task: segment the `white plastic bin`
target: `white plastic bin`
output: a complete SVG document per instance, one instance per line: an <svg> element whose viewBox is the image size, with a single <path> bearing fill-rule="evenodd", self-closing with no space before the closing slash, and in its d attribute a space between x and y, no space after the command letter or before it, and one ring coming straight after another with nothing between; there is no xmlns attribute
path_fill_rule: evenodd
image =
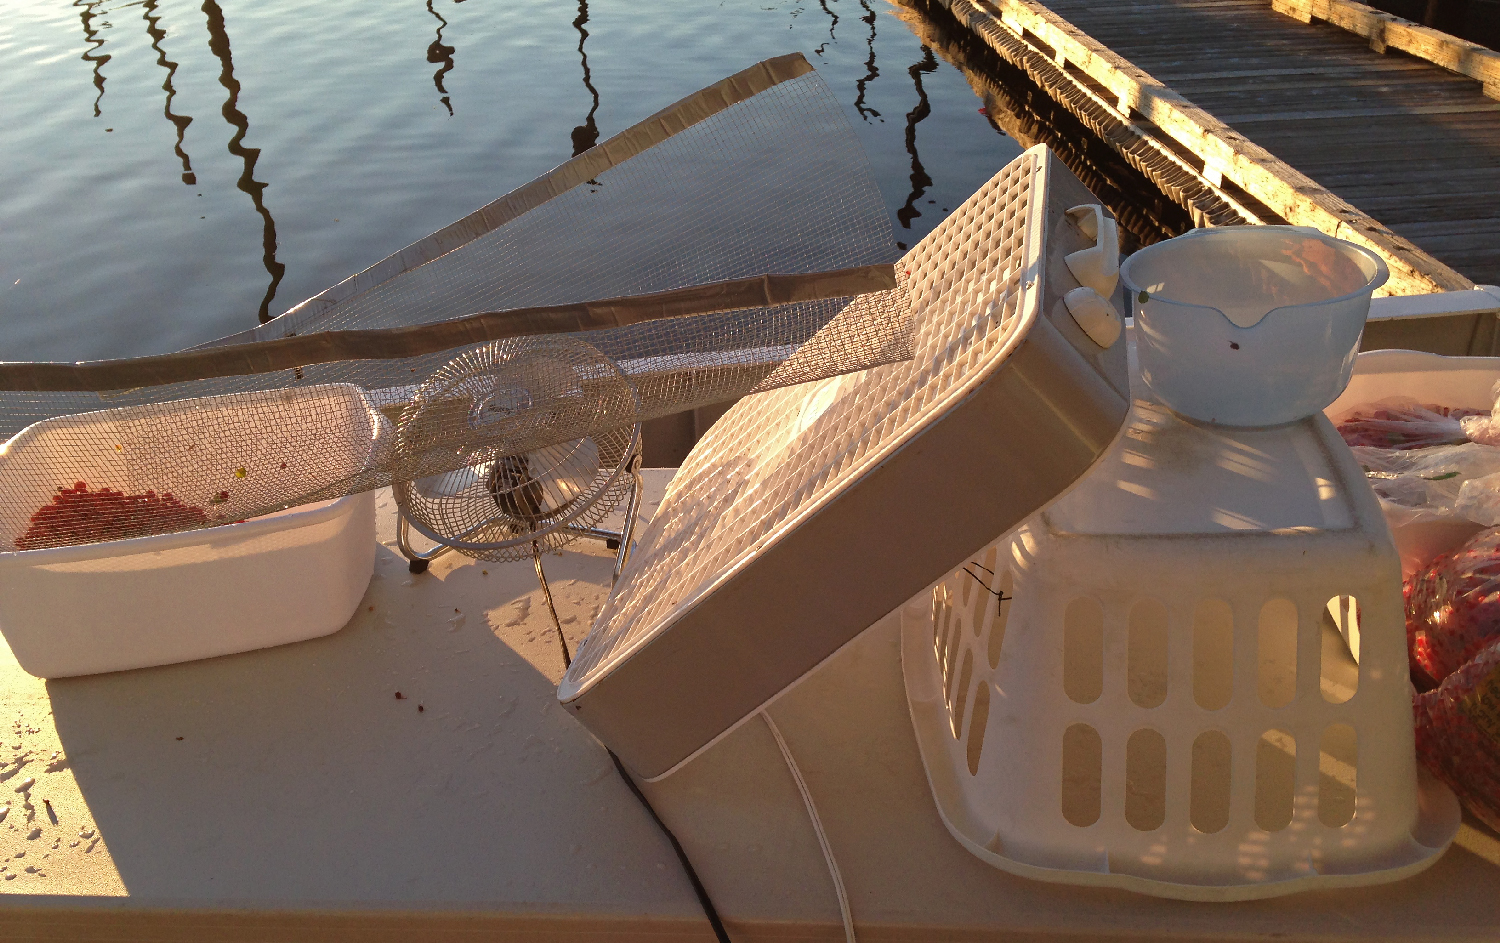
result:
<svg viewBox="0 0 1500 943"><path fill-rule="evenodd" d="M1355 406L1396 398L1453 407L1491 409L1495 400L1494 388L1500 380L1500 357L1450 357L1408 350L1378 350L1359 354L1348 387L1324 412L1335 422ZM1406 522L1393 519L1391 530L1401 560L1403 575L1408 576L1439 554L1455 548L1482 529L1479 524L1454 514L1449 519Z"/></svg>
<svg viewBox="0 0 1500 943"><path fill-rule="evenodd" d="M38 677L54 678L160 665L247 651L327 635L341 628L355 612L372 574L376 547L373 493L364 493L208 529L75 546L0 553L0 628L23 669Z"/></svg>
<svg viewBox="0 0 1500 943"><path fill-rule="evenodd" d="M1139 395L1123 435L1069 493L957 569L929 595L903 607L903 670L916 737L939 811L950 832L976 856L1004 870L1040 880L1124 888L1165 897L1224 901L1394 880L1430 866L1452 840L1461 819L1452 793L1416 768L1399 565L1376 500L1353 457L1323 415L1269 428L1225 428L1188 422ZM1327 616L1329 602L1357 599L1364 631L1362 658L1356 666Z"/></svg>
<svg viewBox="0 0 1500 943"><path fill-rule="evenodd" d="M329 634L347 622L371 577L375 550L373 496L365 494L303 505L265 515L264 510L335 488L367 468L389 425L354 384L327 384L122 407L50 419L29 426L0 447L0 547L16 548L38 510L76 482L131 494L155 491L229 523L204 529L0 553L0 627L22 667L34 675L51 678L165 664L255 649Z"/></svg>

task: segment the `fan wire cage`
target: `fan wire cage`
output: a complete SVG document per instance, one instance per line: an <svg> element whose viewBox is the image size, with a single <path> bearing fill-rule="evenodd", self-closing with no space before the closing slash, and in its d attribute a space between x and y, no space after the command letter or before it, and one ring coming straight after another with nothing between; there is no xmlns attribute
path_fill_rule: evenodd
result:
<svg viewBox="0 0 1500 943"><path fill-rule="evenodd" d="M636 481L630 467L639 450L639 426L631 421L638 401L633 384L615 363L587 342L566 335L509 339L468 351L434 373L417 391L398 421L396 466L405 472L392 486L404 519L426 538L484 561L507 562L557 550L579 537L605 536L596 526L631 493Z"/></svg>

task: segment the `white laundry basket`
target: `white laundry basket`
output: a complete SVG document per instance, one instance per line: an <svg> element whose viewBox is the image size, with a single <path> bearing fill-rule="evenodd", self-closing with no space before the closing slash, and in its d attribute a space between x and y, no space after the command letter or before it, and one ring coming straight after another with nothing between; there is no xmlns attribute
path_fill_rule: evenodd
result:
<svg viewBox="0 0 1500 943"><path fill-rule="evenodd" d="M1272 429L1232 429L1187 423L1139 391L1126 431L1074 490L987 548L903 611L903 662L912 717L937 804L950 831L973 853L1005 870L1044 880L1123 887L1161 896L1205 900L1265 897L1318 886L1376 883L1413 873L1434 861L1458 829L1459 813L1451 792L1418 774L1414 754L1399 562L1375 498L1332 425L1321 415ZM1329 600L1356 598L1364 626L1364 652L1356 666L1326 613Z"/></svg>

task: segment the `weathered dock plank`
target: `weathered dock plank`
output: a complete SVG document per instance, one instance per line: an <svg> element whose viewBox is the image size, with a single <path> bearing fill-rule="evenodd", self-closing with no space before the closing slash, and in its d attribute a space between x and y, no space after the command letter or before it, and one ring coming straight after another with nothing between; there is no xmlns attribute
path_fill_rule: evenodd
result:
<svg viewBox="0 0 1500 943"><path fill-rule="evenodd" d="M1353 14L1369 8L1339 0L932 0L1073 111L1203 222L1287 222L1311 226L1367 245L1384 255L1392 269L1391 293L1457 290L1500 278L1500 103L1493 98L1495 53L1380 13L1378 30ZM1290 17L1270 9L1273 2L1282 8L1302 4ZM1408 47L1421 59L1389 52ZM1315 22L1342 16L1341 27Z"/></svg>
<svg viewBox="0 0 1500 943"><path fill-rule="evenodd" d="M1045 11L1140 69L1325 190L1416 245L1426 255L1472 281L1500 283L1500 248L1493 237L1500 228L1500 102L1493 97L1500 88L1500 56L1486 49L1345 0L1122 0L1046 0ZM1191 137L1181 142L1210 159L1216 142ZM1007 0L998 7L1003 18L1007 3L1039 8L1035 0ZM1163 132L1177 136L1177 125L1155 120Z"/></svg>
<svg viewBox="0 0 1500 943"><path fill-rule="evenodd" d="M1316 20L1330 23L1365 39L1376 52L1401 51L1483 82L1484 94L1500 99L1500 53L1427 27L1416 24L1350 0L1273 0L1274 10L1309 24Z"/></svg>
<svg viewBox="0 0 1500 943"><path fill-rule="evenodd" d="M1233 129L1175 89L1036 0L934 0L1006 60L1014 64L1084 120L1174 198L1214 225L1241 222L1282 222L1310 226L1370 247L1385 258L1393 274L1387 292L1405 294L1472 288L1472 281L1304 174L1247 135ZM1135 45L1142 50L1170 51L1182 72L1237 71L1254 68L1288 68L1306 63L1298 57L1277 56L1238 37L1226 37L1210 23L1189 31L1225 44L1222 53L1205 60L1183 46L1192 36L1172 43L1137 27ZM1313 28L1270 12L1266 0L1227 0L1212 5L1179 0L1189 15L1205 16L1252 7L1261 17L1286 23L1295 33ZM1172 0L1149 3L1082 4L1109 16L1130 7L1165 8ZM1359 39L1337 30L1327 30L1359 48ZM1240 29L1235 15L1227 28Z"/></svg>

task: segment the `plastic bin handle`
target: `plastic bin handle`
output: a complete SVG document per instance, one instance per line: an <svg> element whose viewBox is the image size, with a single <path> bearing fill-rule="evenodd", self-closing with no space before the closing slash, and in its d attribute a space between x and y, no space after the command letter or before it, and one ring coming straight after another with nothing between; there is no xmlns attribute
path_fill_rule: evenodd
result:
<svg viewBox="0 0 1500 943"><path fill-rule="evenodd" d="M1114 345L1119 338L1123 329L1123 321L1112 304L1092 288L1085 285L1072 289L1065 294L1063 299L1074 320L1093 342L1102 348L1108 349Z"/></svg>
<svg viewBox="0 0 1500 943"><path fill-rule="evenodd" d="M1095 240L1094 246L1071 253L1065 257L1065 263L1080 284L1092 289L1105 298L1111 297L1116 290L1119 274L1119 241L1116 221L1106 216L1100 204L1083 204L1066 210L1067 216L1075 220L1080 229L1087 237Z"/></svg>

